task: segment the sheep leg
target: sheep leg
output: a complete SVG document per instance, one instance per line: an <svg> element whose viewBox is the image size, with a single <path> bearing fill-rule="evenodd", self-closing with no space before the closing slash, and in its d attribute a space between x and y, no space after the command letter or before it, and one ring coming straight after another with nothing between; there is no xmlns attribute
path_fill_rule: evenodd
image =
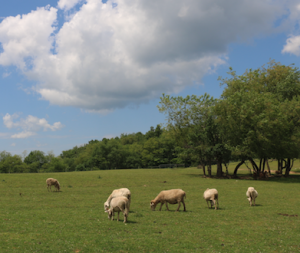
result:
<svg viewBox="0 0 300 253"><path fill-rule="evenodd" d="M162 202L160 207L159 211L161 211L162 207L164 203L165 202Z"/></svg>
<svg viewBox="0 0 300 253"><path fill-rule="evenodd" d="M216 211L217 209L216 202L214 198L212 201L213 201L215 208Z"/></svg>
<svg viewBox="0 0 300 253"><path fill-rule="evenodd" d="M208 207L209 208L208 200L206 200Z"/></svg>
<svg viewBox="0 0 300 253"><path fill-rule="evenodd" d="M186 211L186 207L183 199L182 202L184 207L184 211Z"/></svg>
<svg viewBox="0 0 300 253"><path fill-rule="evenodd" d="M120 212L118 210L118 216L117 221L119 221L119 214Z"/></svg>
<svg viewBox="0 0 300 253"><path fill-rule="evenodd" d="M179 211L180 205L181 207L181 202L178 203L178 207L176 211L176 212Z"/></svg>
<svg viewBox="0 0 300 253"><path fill-rule="evenodd" d="M166 201L166 207L168 211L170 211L168 207L168 203Z"/></svg>
<svg viewBox="0 0 300 253"><path fill-rule="evenodd" d="M253 199L254 205L255 207L255 198Z"/></svg>

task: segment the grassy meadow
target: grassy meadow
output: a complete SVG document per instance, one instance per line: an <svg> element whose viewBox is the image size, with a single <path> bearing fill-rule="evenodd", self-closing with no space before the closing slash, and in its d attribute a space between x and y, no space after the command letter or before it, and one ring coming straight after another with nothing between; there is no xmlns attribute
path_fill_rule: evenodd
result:
<svg viewBox="0 0 300 253"><path fill-rule="evenodd" d="M0 252L191 252L300 252L300 175L292 174L290 178L274 177L267 181L261 181L249 179L217 179L203 178L202 170L195 168L179 168L177 169L150 169L55 173L25 174L0 174L0 195L1 200L0 223ZM133 195L127 224L123 224L123 215L120 213L120 221L109 221L102 205L114 188L128 187ZM174 212L178 205L169 205L170 213L165 207L159 212L160 203L154 212L150 210L150 200L155 198L159 191L181 187L186 193L186 204L187 212L183 212L183 205L179 212ZM220 210L208 209L202 194L206 188L216 188L219 192ZM49 177L57 178L61 185L61 192L47 192L45 180ZM250 207L245 194L249 186L255 187L259 194L254 207ZM247 176L248 170L244 165L239 172L239 176ZM300 163L295 165L295 172L300 168ZM271 169L276 169L275 162L271 164ZM231 164L230 171L232 171L235 164Z"/></svg>

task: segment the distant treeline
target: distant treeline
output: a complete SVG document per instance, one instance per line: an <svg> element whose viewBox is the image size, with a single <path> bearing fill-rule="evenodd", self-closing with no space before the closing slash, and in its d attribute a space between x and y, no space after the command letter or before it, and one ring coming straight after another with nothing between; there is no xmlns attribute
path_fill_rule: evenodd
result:
<svg viewBox="0 0 300 253"><path fill-rule="evenodd" d="M177 146L174 138L169 131L162 129L160 125L157 125L156 128L151 127L149 131L144 134L140 132L129 134L123 134L119 137L109 139L105 138L101 140L91 140L89 143L79 147L76 146L70 150L64 151L56 158L51 152L47 154L38 150L30 152L24 159L19 155L12 155L5 151L0 153L0 173L45 172L58 172L77 171L100 170L138 168L147 168L156 167L162 164L190 164L192 160L186 160L179 156L181 149Z"/></svg>

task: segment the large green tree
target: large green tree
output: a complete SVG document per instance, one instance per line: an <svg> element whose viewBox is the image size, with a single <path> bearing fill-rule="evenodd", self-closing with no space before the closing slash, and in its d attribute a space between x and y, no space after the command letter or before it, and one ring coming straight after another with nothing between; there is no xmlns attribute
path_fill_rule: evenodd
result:
<svg viewBox="0 0 300 253"><path fill-rule="evenodd" d="M229 73L231 78L220 79L225 87L220 101L216 106L217 121L221 128L222 135L226 139L227 143L235 157L241 160L235 171L236 174L238 168L246 159L250 160L255 171L259 173L265 169L265 162L269 158L274 158L278 160L280 165L278 169L282 169L283 160L284 162L287 176L292 166L292 160L299 157L300 109L300 74L298 69L292 66L287 66L271 61L267 67L263 67L255 70L247 70L244 74L239 76L231 68ZM260 162L257 164L253 158L258 158Z"/></svg>
<svg viewBox="0 0 300 253"><path fill-rule="evenodd" d="M219 127L216 123L216 115L214 110L214 106L219 101L206 94L199 97L195 95L184 97L172 97L163 94L161 98L160 104L158 107L160 112L167 114L168 128L174 135L178 145L183 148L182 156L190 156L190 160L201 164L205 175L205 166L208 165L208 171L211 176L211 165L215 160L217 163L217 176L222 176L222 163L226 163L229 159L230 153L225 144L223 138L220 134Z"/></svg>

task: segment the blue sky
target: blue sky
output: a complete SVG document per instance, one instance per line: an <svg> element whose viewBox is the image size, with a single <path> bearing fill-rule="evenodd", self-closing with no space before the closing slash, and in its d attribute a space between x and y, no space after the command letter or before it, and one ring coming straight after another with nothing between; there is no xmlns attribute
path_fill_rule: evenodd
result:
<svg viewBox="0 0 300 253"><path fill-rule="evenodd" d="M225 77L230 65L240 75L247 69L260 67L271 59L287 65L294 63L299 68L300 44L299 28L300 12L300 5L298 1L232 0L228 1L216 0L173 0L171 6L169 1L126 0L122 1L108 1L104 3L99 0L35 0L12 0L1 6L0 13L0 125L0 150L20 155L28 153L33 150L40 150L58 155L63 151L87 143L93 139L111 138L123 133L146 132L153 126L165 122L165 116L158 111L157 106L162 93L178 96L210 94L215 97L220 97L223 87L219 86L218 76Z"/></svg>

